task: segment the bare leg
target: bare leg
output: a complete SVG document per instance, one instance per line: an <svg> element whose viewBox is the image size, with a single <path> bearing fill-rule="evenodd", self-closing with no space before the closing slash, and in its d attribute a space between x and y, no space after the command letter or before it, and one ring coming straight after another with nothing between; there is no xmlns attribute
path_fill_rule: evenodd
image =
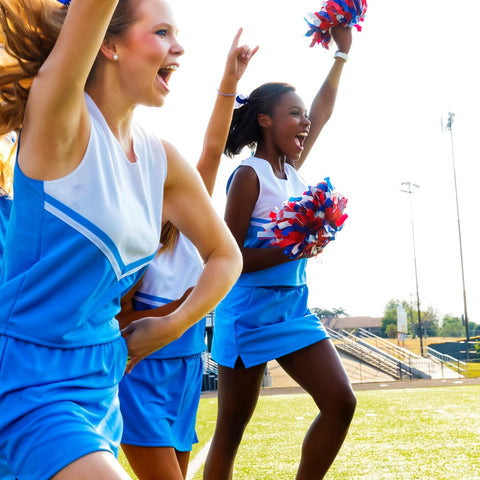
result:
<svg viewBox="0 0 480 480"><path fill-rule="evenodd" d="M279 363L290 376L312 396L320 412L310 427L303 442L301 459L296 480L317 480L322 479L333 462L344 441L356 407L356 398L337 352L330 340L324 340L315 344L278 359Z"/></svg>
<svg viewBox="0 0 480 480"><path fill-rule="evenodd" d="M112 454L105 451L98 451L82 457L68 465L53 477L52 480L89 480L93 479L112 480L131 480L131 478L124 470Z"/></svg>
<svg viewBox="0 0 480 480"><path fill-rule="evenodd" d="M248 369L242 368L233 369L226 367L219 366L218 373L218 411L215 431L205 465L203 476L204 480L226 480L232 478L234 460L245 429L255 409L265 369L265 363Z"/></svg>
<svg viewBox="0 0 480 480"><path fill-rule="evenodd" d="M177 453L173 447L150 447L122 444L122 448L127 458L132 469L140 480L184 480L186 472L184 474L177 458ZM187 458L187 467L188 465L188 456Z"/></svg>
<svg viewBox="0 0 480 480"><path fill-rule="evenodd" d="M190 451L184 452L175 451L178 463L182 472L183 478L187 478L186 477L188 469L190 456Z"/></svg>

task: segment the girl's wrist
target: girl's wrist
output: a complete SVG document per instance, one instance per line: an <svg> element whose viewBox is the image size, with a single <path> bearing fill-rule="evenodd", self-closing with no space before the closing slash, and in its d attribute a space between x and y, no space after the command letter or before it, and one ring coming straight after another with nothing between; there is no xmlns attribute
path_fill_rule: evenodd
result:
<svg viewBox="0 0 480 480"><path fill-rule="evenodd" d="M345 64L348 60L348 53L343 52L339 50L337 50L334 55L334 60L339 59L345 62Z"/></svg>
<svg viewBox="0 0 480 480"><path fill-rule="evenodd" d="M219 89L217 89L217 93L221 96L228 97L234 97L238 94L236 92L232 93L228 93L223 91Z"/></svg>
<svg viewBox="0 0 480 480"><path fill-rule="evenodd" d="M235 96L237 92L237 86L238 82L236 80L232 79L228 79L223 78L218 87L217 92L222 93L229 96Z"/></svg>

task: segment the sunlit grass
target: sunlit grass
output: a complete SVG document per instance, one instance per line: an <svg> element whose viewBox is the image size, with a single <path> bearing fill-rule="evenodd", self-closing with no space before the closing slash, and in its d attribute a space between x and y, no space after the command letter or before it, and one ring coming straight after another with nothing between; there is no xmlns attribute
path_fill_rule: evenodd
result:
<svg viewBox="0 0 480 480"><path fill-rule="evenodd" d="M357 392L358 403L357 410L346 441L339 455L327 475L326 479L403 480L425 479L438 480L480 480L480 409L478 405L480 398L480 385L468 386L366 391ZM294 478L300 454L301 443L308 427L317 414L315 406L307 394L261 396L256 411L247 429L236 459L234 475L234 480L290 480ZM196 445L192 453L192 458L211 437L215 426L216 398L201 398L197 427L200 444ZM202 479L200 470L195 476L195 480Z"/></svg>

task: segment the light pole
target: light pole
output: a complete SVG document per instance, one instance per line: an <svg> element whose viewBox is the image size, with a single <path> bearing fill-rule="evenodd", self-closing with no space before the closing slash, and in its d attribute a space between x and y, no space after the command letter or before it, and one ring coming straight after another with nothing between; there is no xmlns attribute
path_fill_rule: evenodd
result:
<svg viewBox="0 0 480 480"><path fill-rule="evenodd" d="M469 359L469 329L467 309L467 304L465 282L464 273L463 258L462 239L458 197L454 151L453 134L452 126L455 114L450 112L449 111L446 123L444 124L442 118L442 131L450 131L451 149L453 171L456 205L457 219L459 243L460 261L463 292L464 314L464 319L466 334L466 351L467 363Z"/></svg>
<svg viewBox="0 0 480 480"><path fill-rule="evenodd" d="M412 187L419 188L418 185L409 181L405 182L402 182L402 186L407 186L408 190L401 189L401 191L409 194L410 203L411 223L411 228L412 232L414 261L415 277L416 286L417 308L417 314L419 331L420 349L421 355L423 358L423 342L422 338L423 334L422 330L423 330L422 326L421 317L420 304L418 282L416 255L415 238L413 217L412 192L413 194Z"/></svg>

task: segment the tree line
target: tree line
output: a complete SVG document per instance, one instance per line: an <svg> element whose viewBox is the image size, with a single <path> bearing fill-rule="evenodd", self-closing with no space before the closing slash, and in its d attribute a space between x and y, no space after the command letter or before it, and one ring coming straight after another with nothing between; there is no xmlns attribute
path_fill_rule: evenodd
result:
<svg viewBox="0 0 480 480"><path fill-rule="evenodd" d="M455 316L448 314L441 317L438 312L430 306L425 310L420 312L420 318L422 326L422 336L429 337L456 337L461 338L466 336L466 332L464 320L462 317ZM418 313L415 305L404 300L392 299L385 306L384 313L381 323L381 330L380 335L386 338L396 338L397 334L397 305L401 304L407 314L408 335L414 338L419 337ZM337 317L345 316L349 316L343 308L325 309L314 307L310 310L321 320L325 320ZM473 337L480 336L480 325L469 320L469 338Z"/></svg>
<svg viewBox="0 0 480 480"><path fill-rule="evenodd" d="M463 316L458 317L448 314L441 317L432 307L428 307L428 309L420 312L420 317L422 328L422 335L429 337L466 337L466 330ZM397 334L397 305L401 304L407 314L408 334L414 338L419 336L418 314L416 306L406 301L396 300L392 299L387 304L384 310L384 314L382 321L381 331L383 336L391 338L395 338ZM469 320L469 337L480 336L480 325Z"/></svg>

